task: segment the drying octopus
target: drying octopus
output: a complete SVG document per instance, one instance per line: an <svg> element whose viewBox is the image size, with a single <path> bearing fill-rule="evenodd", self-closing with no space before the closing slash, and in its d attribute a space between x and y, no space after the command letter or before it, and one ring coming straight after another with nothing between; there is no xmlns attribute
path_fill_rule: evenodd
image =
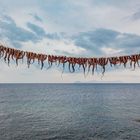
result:
<svg viewBox="0 0 140 140"><path fill-rule="evenodd" d="M15 49L7 48L5 49L5 53L4 60L5 62L8 61L8 66L10 62L10 58L14 59L14 57Z"/></svg>
<svg viewBox="0 0 140 140"><path fill-rule="evenodd" d="M88 73L89 73L91 66L92 68L92 76L94 73L95 67L97 71L97 69L98 59L96 58L88 58Z"/></svg>
<svg viewBox="0 0 140 140"><path fill-rule="evenodd" d="M48 56L44 54L37 54L36 57L38 61L38 64L42 63L41 64L41 69L43 69L44 65L44 61L46 60Z"/></svg>
<svg viewBox="0 0 140 140"><path fill-rule="evenodd" d="M140 54L137 54L129 56L130 64L131 68L132 67L132 63L135 70L136 64L139 66Z"/></svg>
<svg viewBox="0 0 140 140"><path fill-rule="evenodd" d="M126 69L126 65L129 60L129 56L120 56L119 59L120 64L123 64Z"/></svg>
<svg viewBox="0 0 140 140"><path fill-rule="evenodd" d="M31 66L29 65L34 63L36 58L37 58L37 54L32 52L26 52L26 55L28 68Z"/></svg>
<svg viewBox="0 0 140 140"><path fill-rule="evenodd" d="M127 56L110 57L90 58L75 57L59 56L53 55L39 54L31 52L23 51L16 49L5 47L4 45L0 45L0 58L3 58L6 63L10 64L10 61L11 59L15 61L16 63L16 65L18 65L18 61L21 60L23 61L24 57L26 57L28 69L32 63L33 64L37 59L39 65L41 65L41 69L43 69L44 65L44 63L47 59L48 64L48 68L52 67L53 63L54 64L58 66L62 64L63 68L63 70L64 72L65 64L68 64L68 68L71 73L75 72L75 71L77 67L75 66L79 66L79 70L82 67L84 74L85 75L87 69L87 75L91 70L93 75L96 68L96 71L98 66L102 68L102 74L104 75L106 68L106 67L109 63L111 67L114 66L123 64L124 67L126 67L128 62L129 62L130 66L134 68L135 70L136 65L139 66L140 54L129 55Z"/></svg>
<svg viewBox="0 0 140 140"><path fill-rule="evenodd" d="M88 64L88 58L78 58L77 57L76 62L79 66L79 68L82 66L84 74L85 75L86 68Z"/></svg>
<svg viewBox="0 0 140 140"><path fill-rule="evenodd" d="M108 58L98 58L98 65L102 67L103 71L102 72L103 76L105 72L105 67L108 63Z"/></svg>
<svg viewBox="0 0 140 140"><path fill-rule="evenodd" d="M0 57L1 59L4 55L6 47L5 47L2 45L0 45Z"/></svg>
<svg viewBox="0 0 140 140"><path fill-rule="evenodd" d="M22 60L22 62L25 55L25 52L23 51L18 50L14 50L14 53L13 58L17 59L16 60L17 67L18 65L18 60Z"/></svg>
<svg viewBox="0 0 140 140"><path fill-rule="evenodd" d="M10 60L11 59L15 60L14 59L16 60L16 64L18 65L18 61L19 59L23 59L24 55L25 55L24 51L22 51L10 48L1 46L0 49L0 56L3 57L4 57L4 61L9 63L8 64L9 66Z"/></svg>
<svg viewBox="0 0 140 140"><path fill-rule="evenodd" d="M77 58L71 57L67 57L67 59L66 59L68 63L68 67L70 72L72 73L75 72L76 59ZM71 68L72 68L72 69L71 70Z"/></svg>
<svg viewBox="0 0 140 140"><path fill-rule="evenodd" d="M43 54L39 54L31 52L26 52L26 55L28 68L29 68L31 63L32 64L36 61L34 60L38 60L38 64L41 64L41 68L42 70L44 66L44 62L47 58L47 55Z"/></svg>
<svg viewBox="0 0 140 140"><path fill-rule="evenodd" d="M48 63L49 67L47 69L51 68L53 64L53 63L57 64L58 57L53 55L48 55Z"/></svg>
<svg viewBox="0 0 140 140"><path fill-rule="evenodd" d="M65 56L59 56L57 57L58 67L61 63L63 65L63 69L62 74L65 68L65 65L67 61L67 57Z"/></svg>
<svg viewBox="0 0 140 140"><path fill-rule="evenodd" d="M110 63L111 68L113 66L115 66L120 63L119 58L117 57L109 57L108 59Z"/></svg>

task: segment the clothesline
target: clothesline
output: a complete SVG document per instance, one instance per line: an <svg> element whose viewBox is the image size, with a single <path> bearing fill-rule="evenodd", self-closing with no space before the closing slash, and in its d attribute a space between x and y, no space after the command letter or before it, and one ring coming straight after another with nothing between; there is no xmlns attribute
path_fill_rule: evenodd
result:
<svg viewBox="0 0 140 140"><path fill-rule="evenodd" d="M46 61L47 63L47 69L52 67L53 63L54 64L58 66L62 65L63 67L63 72L66 64L68 64L68 68L71 73L75 72L78 67L78 69L82 68L85 75L86 71L88 73L91 71L93 75L96 68L97 71L98 67L102 68L102 74L106 73L105 72L106 66L108 65L112 67L117 65L119 66L123 65L125 69L128 63L130 66L130 67L135 69L136 66L139 66L140 54L135 54L122 56L106 57L98 57L100 58L94 57L88 57L90 58L84 57L73 57L61 56L45 54L37 53L26 51L10 48L4 45L0 45L0 58L3 58L6 63L10 64L11 58L18 66L18 61L23 59L26 58L28 69L30 66L30 65L37 61L40 66L40 67L42 70Z"/></svg>

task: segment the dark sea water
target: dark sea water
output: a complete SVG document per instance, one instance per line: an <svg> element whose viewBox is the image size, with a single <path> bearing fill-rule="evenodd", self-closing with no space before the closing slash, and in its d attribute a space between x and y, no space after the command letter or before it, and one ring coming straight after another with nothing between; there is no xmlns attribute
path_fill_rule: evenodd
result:
<svg viewBox="0 0 140 140"><path fill-rule="evenodd" d="M140 84L73 84L1 84L0 87L0 140L140 140Z"/></svg>

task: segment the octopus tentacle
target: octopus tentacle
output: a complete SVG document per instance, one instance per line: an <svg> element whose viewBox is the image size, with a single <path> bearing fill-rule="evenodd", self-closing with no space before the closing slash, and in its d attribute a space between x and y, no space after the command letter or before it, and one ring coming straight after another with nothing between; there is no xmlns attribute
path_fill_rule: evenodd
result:
<svg viewBox="0 0 140 140"><path fill-rule="evenodd" d="M67 64L67 60L66 56L62 56L59 58L58 56L58 64L59 66L61 62L63 66L63 70L62 72L63 74L65 67L66 62Z"/></svg>
<svg viewBox="0 0 140 140"><path fill-rule="evenodd" d="M8 63L8 67L10 63L10 57L13 57L14 51L14 49L9 49L8 58L7 56Z"/></svg>
<svg viewBox="0 0 140 140"><path fill-rule="evenodd" d="M92 58L88 58L88 63L87 61L88 65L88 70L87 74L89 74L90 70L91 67L93 63L93 59Z"/></svg>
<svg viewBox="0 0 140 140"><path fill-rule="evenodd" d="M136 64L139 66L139 60L140 58L138 54L134 54L136 55L132 55L129 57L130 61L130 64L131 68L133 63L133 67L135 70Z"/></svg>
<svg viewBox="0 0 140 140"><path fill-rule="evenodd" d="M44 62L47 58L47 55L42 54L41 57L41 68L42 70L44 66Z"/></svg>
<svg viewBox="0 0 140 140"><path fill-rule="evenodd" d="M30 66L30 52L26 52L27 63L28 69Z"/></svg>
<svg viewBox="0 0 140 140"><path fill-rule="evenodd" d="M16 64L18 67L18 60L23 58L21 58L21 57L23 53L23 51L17 50L15 50L14 53L13 57L16 59Z"/></svg>
<svg viewBox="0 0 140 140"><path fill-rule="evenodd" d="M72 57L68 57L67 59L69 72L73 73L75 71L73 63L73 58ZM72 71L71 69L72 67Z"/></svg>
<svg viewBox="0 0 140 140"><path fill-rule="evenodd" d="M98 60L97 58L93 58L93 62L92 73L93 76L95 69L97 70Z"/></svg>
<svg viewBox="0 0 140 140"><path fill-rule="evenodd" d="M98 61L98 65L100 65L102 67L103 71L102 70L102 75L104 75L105 71L105 67L108 63L108 58L99 58Z"/></svg>
<svg viewBox="0 0 140 140"><path fill-rule="evenodd" d="M53 63L53 56L49 55L48 56L48 63L49 67L47 69L51 68Z"/></svg>
<svg viewBox="0 0 140 140"><path fill-rule="evenodd" d="M0 57L1 59L4 55L5 51L5 47L2 45L0 45Z"/></svg>
<svg viewBox="0 0 140 140"><path fill-rule="evenodd" d="M4 61L6 62L8 56L9 50L9 48L6 48L5 51Z"/></svg>
<svg viewBox="0 0 140 140"><path fill-rule="evenodd" d="M79 58L79 63L78 61L79 65L78 63L80 69L81 65L82 66L84 74L85 75L87 65L88 61L88 58Z"/></svg>

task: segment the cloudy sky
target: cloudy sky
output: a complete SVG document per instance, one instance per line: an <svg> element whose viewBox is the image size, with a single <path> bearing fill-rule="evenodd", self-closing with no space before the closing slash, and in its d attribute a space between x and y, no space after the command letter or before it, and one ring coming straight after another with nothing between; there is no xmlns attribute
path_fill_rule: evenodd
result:
<svg viewBox="0 0 140 140"><path fill-rule="evenodd" d="M140 52L140 27L139 29L140 21L140 0L39 0L23 0L25 1L17 0L0 0L0 42L10 47L41 53L74 56L79 57L83 56L88 57L111 56L128 54ZM83 72L78 72L73 74L66 72L62 73L61 69L56 67L48 70L45 67L42 71L36 65L32 65L29 70L25 64L25 62L18 67L13 64L11 64L9 68L6 63L1 60L0 71L0 82L12 83L23 82L27 83L34 82L40 83L55 82L63 83L68 82L140 82L140 68L138 68L134 71L128 67L127 69L117 68L108 69L103 78L98 71L94 76L90 75L84 78Z"/></svg>

